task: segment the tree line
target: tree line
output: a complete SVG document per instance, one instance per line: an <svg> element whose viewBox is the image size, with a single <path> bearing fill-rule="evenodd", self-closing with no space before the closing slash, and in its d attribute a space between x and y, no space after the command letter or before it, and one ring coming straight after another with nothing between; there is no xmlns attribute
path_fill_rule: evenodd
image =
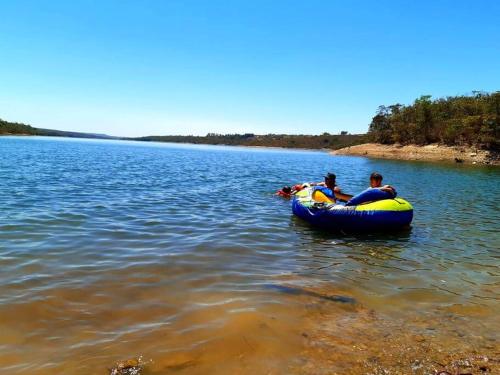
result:
<svg viewBox="0 0 500 375"><path fill-rule="evenodd" d="M205 136L195 136L191 135L185 136L151 136L135 138L121 138L126 140L149 141L201 144L245 146L279 147L286 148L321 149L337 149L367 142L368 138L364 134L360 135L350 134L346 131L343 131L339 134L330 134L326 132L320 135L295 135L277 134L257 135L252 133L238 134L229 134L209 133ZM47 129L36 128L26 124L10 122L0 119L0 135L16 134L50 136L76 137L85 138L115 138L104 135L62 131Z"/></svg>
<svg viewBox="0 0 500 375"><path fill-rule="evenodd" d="M0 119L0 134L18 134L35 135L39 135L38 133L38 129L26 124L14 122L10 122Z"/></svg>
<svg viewBox="0 0 500 375"><path fill-rule="evenodd" d="M489 93L475 91L471 95L453 96L431 100L431 95L422 96L409 105L395 104L387 106L383 105L379 107L369 126L368 134L350 134L346 131L336 134L324 133L320 135L297 135L277 134L257 135L252 133L238 134L227 134L209 133L205 136L153 136L134 138L122 138L135 140L203 144L256 146L315 149L337 149L365 143L370 141L385 144L416 144L421 145L436 143L458 146L471 146L498 151L500 147L500 91ZM5 121L0 119L0 134L15 134L59 136L91 138L114 138L101 134L78 133L36 128L26 124Z"/></svg>
<svg viewBox="0 0 500 375"><path fill-rule="evenodd" d="M256 135L251 133L239 134L223 134L209 133L205 136L153 136L134 138L134 140L145 141L201 144L222 145L245 146L277 147L288 148L321 149L338 149L359 144L365 143L369 140L365 134L349 134L345 131L340 134L335 134L324 133L320 135L298 135L276 134Z"/></svg>
<svg viewBox="0 0 500 375"><path fill-rule="evenodd" d="M101 134L96 134L76 132L37 128L27 124L7 121L0 119L0 135L27 135L50 136L70 137L75 138L89 138L108 139L117 138Z"/></svg>
<svg viewBox="0 0 500 375"><path fill-rule="evenodd" d="M471 95L453 96L432 100L430 95L421 96L410 105L395 104L387 106L383 105L379 107L370 125L368 134L371 140L378 143L389 144L397 143L404 144L416 144L423 145L433 143L462 146L468 145L487 149L498 150L500 146L500 91L489 93L474 91Z"/></svg>

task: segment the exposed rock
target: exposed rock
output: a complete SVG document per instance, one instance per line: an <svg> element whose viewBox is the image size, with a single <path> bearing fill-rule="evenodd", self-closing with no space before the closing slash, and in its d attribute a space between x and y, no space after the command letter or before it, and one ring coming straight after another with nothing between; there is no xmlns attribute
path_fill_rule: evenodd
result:
<svg viewBox="0 0 500 375"><path fill-rule="evenodd" d="M118 361L114 367L110 369L110 375L140 375L142 371L143 367L140 358L134 358L123 361Z"/></svg>
<svg viewBox="0 0 500 375"><path fill-rule="evenodd" d="M441 161L472 164L483 164L500 165L500 156L498 152L483 150L479 150L469 147L454 147L435 144L422 146L416 145L401 145L397 144L391 145L387 145L372 143L367 143L337 150L331 153L335 155L352 155L401 160Z"/></svg>

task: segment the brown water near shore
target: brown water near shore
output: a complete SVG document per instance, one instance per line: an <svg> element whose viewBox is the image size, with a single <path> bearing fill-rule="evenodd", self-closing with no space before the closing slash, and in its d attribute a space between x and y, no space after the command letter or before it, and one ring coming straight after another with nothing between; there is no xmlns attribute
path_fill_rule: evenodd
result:
<svg viewBox="0 0 500 375"><path fill-rule="evenodd" d="M498 334L500 327L498 322L488 327L482 323L481 319L494 319L496 313L493 309L475 306L466 306L454 305L444 309L431 308L423 315L410 310L387 314L364 306L359 306L349 314L340 314L333 309L320 308L309 316L313 329L307 337L308 341L306 352L309 360L300 373L315 374L442 374L473 374L500 373L500 347L498 343Z"/></svg>
<svg viewBox="0 0 500 375"><path fill-rule="evenodd" d="M500 370L500 348L498 341L500 322L492 306L451 304L447 307L432 308L428 293L415 291L408 301L426 300L429 305L428 311L424 314L400 303L379 301L360 290L339 289L328 283L318 286L298 286L304 281L291 276L278 278L272 287L260 285L237 294L233 293L209 292L205 287L218 278L189 282L177 290L164 293L149 270L149 277L133 276L127 279L127 288L112 282L79 290L63 288L52 291L50 298L0 307L0 321L16 321L21 323L2 330L2 345L17 346L17 353L0 353L0 368L10 373L49 374L106 374L112 365L109 358L121 359L140 356L144 367L142 374L284 374L436 374L440 371L447 371L451 374L493 374ZM193 290L187 296L183 291L187 286ZM21 365L26 357L30 364Z"/></svg>

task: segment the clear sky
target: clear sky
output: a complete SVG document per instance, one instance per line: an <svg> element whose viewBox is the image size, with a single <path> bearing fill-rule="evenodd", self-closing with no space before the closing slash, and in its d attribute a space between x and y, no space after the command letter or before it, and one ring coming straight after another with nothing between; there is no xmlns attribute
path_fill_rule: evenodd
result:
<svg viewBox="0 0 500 375"><path fill-rule="evenodd" d="M126 136L247 132L261 133L335 133L344 130L354 133L365 132L377 107L382 104L409 103L424 93L436 97L468 93L474 90L496 91L500 89L500 1L406 1L222 0L48 1L0 0L0 118L32 124L39 127Z"/></svg>

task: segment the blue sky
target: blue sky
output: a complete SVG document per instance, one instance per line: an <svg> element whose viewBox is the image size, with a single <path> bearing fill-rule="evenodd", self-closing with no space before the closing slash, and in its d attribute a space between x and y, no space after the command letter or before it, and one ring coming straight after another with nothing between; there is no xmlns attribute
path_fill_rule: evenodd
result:
<svg viewBox="0 0 500 375"><path fill-rule="evenodd" d="M500 90L500 2L492 1L258 1L183 0L173 1L0 1L0 118L28 123L39 127L127 136L178 134L232 133L236 132L308 134L346 130L353 133L365 132L377 107L382 104L409 103L424 93L436 97L468 93L473 90Z"/></svg>

